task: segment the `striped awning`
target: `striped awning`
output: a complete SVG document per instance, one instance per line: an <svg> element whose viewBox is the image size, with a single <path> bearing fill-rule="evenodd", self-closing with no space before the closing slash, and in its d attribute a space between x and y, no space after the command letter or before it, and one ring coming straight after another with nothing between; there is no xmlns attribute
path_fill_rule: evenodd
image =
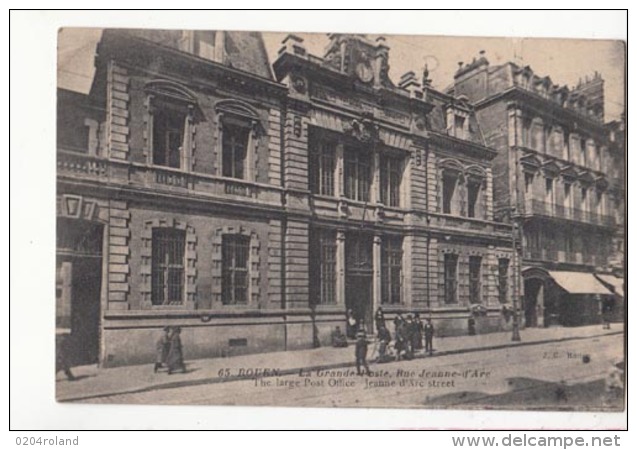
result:
<svg viewBox="0 0 637 450"><path fill-rule="evenodd" d="M591 273L564 271L549 271L549 274L555 281L559 285L568 292L572 294L589 294L612 295L612 292L608 289Z"/></svg>

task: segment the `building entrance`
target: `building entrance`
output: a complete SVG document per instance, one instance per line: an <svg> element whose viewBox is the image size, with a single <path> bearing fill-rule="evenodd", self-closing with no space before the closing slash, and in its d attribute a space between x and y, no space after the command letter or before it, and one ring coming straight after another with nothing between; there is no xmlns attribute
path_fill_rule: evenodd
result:
<svg viewBox="0 0 637 450"><path fill-rule="evenodd" d="M56 325L59 333L65 335L68 341L65 346L66 358L71 365L93 364L99 362L100 322L100 300L102 277L102 225L71 219L59 219L57 231L56 294Z"/></svg>
<svg viewBox="0 0 637 450"><path fill-rule="evenodd" d="M373 333L373 293L372 289L373 275L373 263L372 252L373 238L371 234L361 233L346 234L345 258L346 262L345 293L345 298L346 308L352 311L360 327L363 326L368 334Z"/></svg>
<svg viewBox="0 0 637 450"><path fill-rule="evenodd" d="M541 279L535 278L531 278L524 281L524 301L525 321L526 327L539 327L544 326L544 283Z"/></svg>

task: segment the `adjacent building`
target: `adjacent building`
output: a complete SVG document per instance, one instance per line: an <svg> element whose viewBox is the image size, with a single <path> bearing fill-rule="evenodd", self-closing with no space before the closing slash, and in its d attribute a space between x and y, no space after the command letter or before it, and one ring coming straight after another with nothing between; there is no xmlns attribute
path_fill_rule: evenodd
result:
<svg viewBox="0 0 637 450"><path fill-rule="evenodd" d="M597 275L608 278L619 287L623 286L624 141L621 123L604 124L604 81L598 72L582 81L573 89L554 84L549 76L536 75L529 66L523 67L513 63L491 66L483 53L468 64L460 64L450 91L456 97L465 96L473 103L487 143L498 151L493 167L494 179L495 216L499 220L514 224L523 243L524 313L527 326L574 325L599 322L602 312L613 311L618 319L623 320L623 299L612 295ZM613 276L613 268L620 278Z"/></svg>

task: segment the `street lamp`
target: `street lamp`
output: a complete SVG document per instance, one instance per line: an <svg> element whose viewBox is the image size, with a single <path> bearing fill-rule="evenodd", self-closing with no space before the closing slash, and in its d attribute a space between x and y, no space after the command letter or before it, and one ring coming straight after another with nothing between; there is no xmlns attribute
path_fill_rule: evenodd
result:
<svg viewBox="0 0 637 450"><path fill-rule="evenodd" d="M512 232L512 238L514 262L514 268L513 297L512 301L513 307L513 318L512 341L521 341L519 326L518 304L519 294L518 286L520 273L520 258L518 252L517 245L518 221L519 217L516 213L515 207L510 211L512 212L511 217L513 223Z"/></svg>

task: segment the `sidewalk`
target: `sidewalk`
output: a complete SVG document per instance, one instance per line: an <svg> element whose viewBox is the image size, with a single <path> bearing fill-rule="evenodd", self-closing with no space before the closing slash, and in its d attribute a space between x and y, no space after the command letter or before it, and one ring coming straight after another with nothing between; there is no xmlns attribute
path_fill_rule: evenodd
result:
<svg viewBox="0 0 637 450"><path fill-rule="evenodd" d="M300 369L311 370L354 367L354 350L352 345L347 348L335 348L327 347L316 349L264 353L223 358L192 360L186 361L187 370L185 374L177 373L169 376L164 370L155 374L151 364L102 369L93 365L89 366L73 367L73 372L78 379L70 383L61 372L56 375L56 396L58 401L75 401L117 394L130 394L152 390L173 388L254 378L254 374L244 373L248 369L264 369L277 370L278 375L297 373ZM571 328L532 328L521 330L521 342L511 342L511 332L492 333L478 336L464 336L440 338L434 339L434 358L438 356L564 341L590 338L623 333L623 324L613 324L611 330L604 330L601 325ZM429 357L419 353L416 358Z"/></svg>

